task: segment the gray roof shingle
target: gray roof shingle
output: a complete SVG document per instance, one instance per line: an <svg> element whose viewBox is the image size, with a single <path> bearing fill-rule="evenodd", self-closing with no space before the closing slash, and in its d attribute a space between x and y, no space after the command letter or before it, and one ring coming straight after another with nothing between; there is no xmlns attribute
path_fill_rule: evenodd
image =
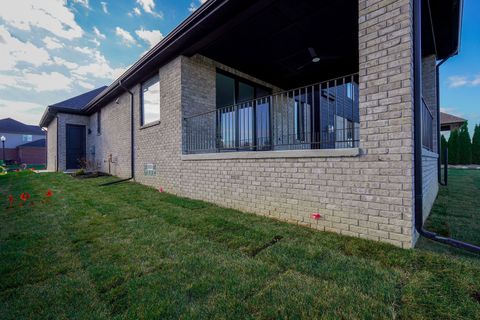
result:
<svg viewBox="0 0 480 320"><path fill-rule="evenodd" d="M107 88L107 86L103 86L98 88L68 99L54 104L47 107L40 121L40 127L46 127L53 120L57 112L69 113L82 114L82 111L87 104L103 91Z"/></svg>
<svg viewBox="0 0 480 320"><path fill-rule="evenodd" d="M40 139L35 141L29 142L18 146L16 146L20 148L25 147L45 147L46 145L46 139Z"/></svg>
<svg viewBox="0 0 480 320"><path fill-rule="evenodd" d="M0 119L0 132L26 134L41 135L45 134L44 133L39 126L35 125L28 125L13 119L9 118L3 118L5 119Z"/></svg>
<svg viewBox="0 0 480 320"><path fill-rule="evenodd" d="M441 124L447 124L458 123L462 124L468 120L446 113L442 112L440 114L440 118Z"/></svg>
<svg viewBox="0 0 480 320"><path fill-rule="evenodd" d="M60 108L73 109L77 110L81 110L95 97L105 89L107 88L107 86L103 86L98 88L82 94L52 105L49 107Z"/></svg>

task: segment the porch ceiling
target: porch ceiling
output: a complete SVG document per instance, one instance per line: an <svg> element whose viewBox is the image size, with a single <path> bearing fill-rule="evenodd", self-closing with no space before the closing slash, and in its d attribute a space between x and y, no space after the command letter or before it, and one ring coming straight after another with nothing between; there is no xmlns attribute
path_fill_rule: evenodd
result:
<svg viewBox="0 0 480 320"><path fill-rule="evenodd" d="M443 59L453 54L458 53L462 20L463 6L463 0L422 0L422 50L425 55L436 54L438 60Z"/></svg>
<svg viewBox="0 0 480 320"><path fill-rule="evenodd" d="M340 0L330 1L308 0L304 1L288 0L277 1L257 1L253 8L240 14L193 45L185 52L186 56L198 53L285 89L304 85L321 80L358 72L358 0ZM308 48L313 48L320 58L320 62L312 63L312 57Z"/></svg>

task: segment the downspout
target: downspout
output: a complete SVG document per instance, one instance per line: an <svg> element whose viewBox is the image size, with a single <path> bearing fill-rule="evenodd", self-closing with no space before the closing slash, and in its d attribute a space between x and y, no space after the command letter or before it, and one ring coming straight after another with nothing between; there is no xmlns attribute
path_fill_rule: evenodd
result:
<svg viewBox="0 0 480 320"><path fill-rule="evenodd" d="M121 80L119 80L118 84L122 89L130 95L130 121L131 119L130 128L131 150L131 174L129 178L119 180L103 184L100 185L103 186L107 186L115 184L122 182L131 180L135 178L135 174L134 167L135 169L134 158L134 95L132 91L131 91L123 85Z"/></svg>
<svg viewBox="0 0 480 320"><path fill-rule="evenodd" d="M418 233L428 239L452 246L458 248L469 250L480 254L480 247L478 246L450 238L441 236L435 233L428 231L423 228L423 183L422 152L422 121L421 117L422 99L422 71L421 32L422 0L414 0L413 14L414 38L414 92L414 187L415 199L414 204L415 224L415 228Z"/></svg>

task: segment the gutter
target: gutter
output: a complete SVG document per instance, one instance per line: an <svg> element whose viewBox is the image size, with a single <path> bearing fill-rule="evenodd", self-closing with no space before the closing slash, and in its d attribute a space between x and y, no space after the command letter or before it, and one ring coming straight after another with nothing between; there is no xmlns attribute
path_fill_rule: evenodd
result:
<svg viewBox="0 0 480 320"><path fill-rule="evenodd" d="M203 22L212 16L222 11L235 10L235 5L240 6L246 4L246 0L235 2L231 0L211 0L202 5L155 46L135 63L126 71L113 83L101 93L86 105L83 111L88 114L93 111L96 107L104 101L115 98L117 90L124 89L118 84L122 83L128 86L131 79L152 66L165 61L169 60L187 47L185 38L192 37L196 37L203 32L202 27ZM192 31L196 33L192 35Z"/></svg>
<svg viewBox="0 0 480 320"><path fill-rule="evenodd" d="M475 245L450 238L441 236L435 233L428 231L423 228L423 186L422 147L422 121L421 117L422 97L422 57L421 46L422 42L421 35L422 0L414 0L413 14L414 30L414 51L414 140L414 198L415 230L422 236L428 239L462 249L465 249L476 253L480 253L480 247Z"/></svg>
<svg viewBox="0 0 480 320"><path fill-rule="evenodd" d="M130 95L130 100L131 122L130 130L131 146L131 174L129 178L119 180L102 184L99 186L107 186L127 181L131 180L135 178L135 166L134 159L135 161L134 152L134 96L133 92L123 85L122 80L118 80L118 86L124 90L124 91Z"/></svg>

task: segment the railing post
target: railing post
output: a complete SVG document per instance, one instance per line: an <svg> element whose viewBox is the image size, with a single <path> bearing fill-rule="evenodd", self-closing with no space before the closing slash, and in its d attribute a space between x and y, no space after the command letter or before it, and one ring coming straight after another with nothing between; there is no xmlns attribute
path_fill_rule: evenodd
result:
<svg viewBox="0 0 480 320"><path fill-rule="evenodd" d="M182 143L182 152L183 154L187 154L189 149L188 142L189 144L188 136L189 138L188 131L188 122L187 118L184 117L183 119L183 123L182 138L183 136Z"/></svg>
<svg viewBox="0 0 480 320"><path fill-rule="evenodd" d="M448 147L446 147L444 151L444 184L445 186L448 185Z"/></svg>

